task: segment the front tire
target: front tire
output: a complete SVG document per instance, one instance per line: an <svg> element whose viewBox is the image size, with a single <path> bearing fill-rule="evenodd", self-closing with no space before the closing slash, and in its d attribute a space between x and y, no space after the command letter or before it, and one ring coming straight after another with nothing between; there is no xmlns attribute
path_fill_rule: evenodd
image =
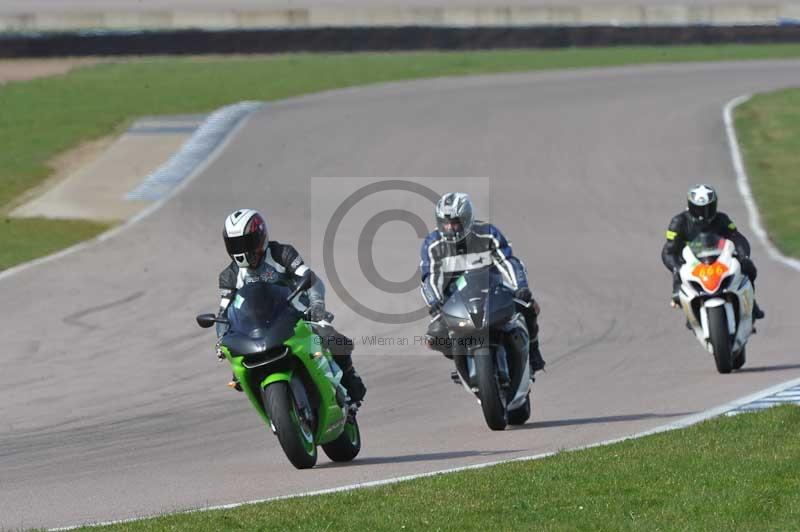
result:
<svg viewBox="0 0 800 532"><path fill-rule="evenodd" d="M271 384L261 392L267 414L275 430L277 437L284 452L291 463L298 469L312 468L317 462L317 451L312 430L300 417L288 383L284 381L279 381Z"/></svg>
<svg viewBox="0 0 800 532"><path fill-rule="evenodd" d="M486 423L491 430L504 430L508 422L506 408L503 401L497 375L493 353L490 349L484 349L475 354L474 359L476 370L480 400L483 413Z"/></svg>
<svg viewBox="0 0 800 532"><path fill-rule="evenodd" d="M523 405L515 409L508 412L508 425L522 425L530 419L531 411L531 404L530 393L529 393Z"/></svg>
<svg viewBox="0 0 800 532"><path fill-rule="evenodd" d="M354 417L352 422L347 422L340 436L336 439L322 446L325 453L333 462L347 462L351 461L359 454L361 447L360 432L357 421Z"/></svg>
<svg viewBox="0 0 800 532"><path fill-rule="evenodd" d="M724 306L712 307L708 309L708 323L711 343L713 348L716 367L719 373L724 374L728 374L733 370L731 347L731 342L728 327L727 317Z"/></svg>

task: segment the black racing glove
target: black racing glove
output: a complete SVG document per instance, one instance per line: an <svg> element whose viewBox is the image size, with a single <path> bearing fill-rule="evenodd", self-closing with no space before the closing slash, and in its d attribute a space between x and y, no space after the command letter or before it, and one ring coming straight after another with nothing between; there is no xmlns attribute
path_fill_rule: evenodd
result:
<svg viewBox="0 0 800 532"><path fill-rule="evenodd" d="M439 313L444 303L445 302L441 301L437 300L437 301L430 305L428 309L429 314L430 316L434 316Z"/></svg>
<svg viewBox="0 0 800 532"><path fill-rule="evenodd" d="M320 301L317 301L312 303L306 311L305 315L308 320L313 322L317 322L324 321L331 322L334 318L333 314L329 312L325 309L324 303Z"/></svg>
<svg viewBox="0 0 800 532"><path fill-rule="evenodd" d="M532 299L532 294L531 290L527 287L523 287L517 289L515 293L515 298L519 299L525 302L525 303L529 303Z"/></svg>

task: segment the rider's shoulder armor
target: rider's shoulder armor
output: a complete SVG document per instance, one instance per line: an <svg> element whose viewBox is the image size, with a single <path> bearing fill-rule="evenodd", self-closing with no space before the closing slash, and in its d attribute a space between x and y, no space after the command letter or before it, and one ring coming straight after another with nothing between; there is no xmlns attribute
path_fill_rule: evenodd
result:
<svg viewBox="0 0 800 532"><path fill-rule="evenodd" d="M235 290L237 281L238 272L239 268L233 260L219 275L219 286L220 290Z"/></svg>
<svg viewBox="0 0 800 532"><path fill-rule="evenodd" d="M422 246L424 250L433 243L441 239L441 235L437 229L434 229L431 233L430 232L424 240Z"/></svg>
<svg viewBox="0 0 800 532"><path fill-rule="evenodd" d="M684 211L674 216L673 216L669 223L666 235L667 240L671 241L678 240L684 240L687 238L689 217L688 215L688 211Z"/></svg>
<svg viewBox="0 0 800 532"><path fill-rule="evenodd" d="M715 224L718 228L720 234L724 235L728 235L732 233L738 229L735 224L726 213L718 212L717 216L715 219Z"/></svg>
<svg viewBox="0 0 800 532"><path fill-rule="evenodd" d="M476 232L480 234L484 234L498 231L496 227L492 224L488 222L480 220L474 220L472 227L472 231Z"/></svg>
<svg viewBox="0 0 800 532"><path fill-rule="evenodd" d="M296 248L289 244L283 244L276 241L271 241L268 246L268 251L271 256L273 261L281 266L288 273L293 273L303 264L303 260Z"/></svg>
<svg viewBox="0 0 800 532"><path fill-rule="evenodd" d="M477 236L484 237L492 237L493 240L499 242L502 238L503 235L497 227L491 223L479 220L475 220L472 227L471 233Z"/></svg>
<svg viewBox="0 0 800 532"><path fill-rule="evenodd" d="M447 250L453 246L444 240L438 230L434 230L424 239L421 252L423 257L423 261L429 260L432 261L437 261L448 254Z"/></svg>

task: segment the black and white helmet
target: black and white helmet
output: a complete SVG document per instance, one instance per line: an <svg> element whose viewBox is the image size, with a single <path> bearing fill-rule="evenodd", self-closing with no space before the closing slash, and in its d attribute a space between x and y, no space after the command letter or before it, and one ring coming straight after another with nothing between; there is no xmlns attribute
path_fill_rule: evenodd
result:
<svg viewBox="0 0 800 532"><path fill-rule="evenodd" d="M223 236L227 252L239 267L258 267L264 255L269 242L267 226L263 217L258 211L250 209L240 209L229 215L226 220L223 232Z"/></svg>
<svg viewBox="0 0 800 532"><path fill-rule="evenodd" d="M437 227L444 240L450 242L456 242L462 240L470 233L474 220L472 202L468 194L460 192L451 192L443 195L436 205L435 212L437 223Z"/></svg>
<svg viewBox="0 0 800 532"><path fill-rule="evenodd" d="M717 195L715 189L709 185L699 184L690 188L688 192L688 208L690 216L698 222L708 223L713 220L717 213Z"/></svg>

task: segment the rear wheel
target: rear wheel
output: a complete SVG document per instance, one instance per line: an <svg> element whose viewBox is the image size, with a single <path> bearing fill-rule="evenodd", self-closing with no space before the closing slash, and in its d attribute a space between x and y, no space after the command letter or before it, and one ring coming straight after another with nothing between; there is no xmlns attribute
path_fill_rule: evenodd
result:
<svg viewBox="0 0 800 532"><path fill-rule="evenodd" d="M359 454L361 446L360 432L357 421L353 416L352 421L348 421L344 427L342 434L336 439L322 446L325 453L333 462L344 462L351 461Z"/></svg>
<svg viewBox="0 0 800 532"><path fill-rule="evenodd" d="M317 451L312 428L308 424L299 414L289 386L285 381L280 381L271 384L261 392L267 414L274 428L282 449L291 463L298 469L304 469L313 467L317 460Z"/></svg>
<svg viewBox="0 0 800 532"><path fill-rule="evenodd" d="M498 380L493 353L490 349L485 349L477 352L474 357L481 405L485 420L490 429L495 430L504 430L508 422L506 410Z"/></svg>
<svg viewBox="0 0 800 532"><path fill-rule="evenodd" d="M712 307L708 309L708 323L711 343L713 348L716 367L719 373L723 374L727 374L731 372L733 367L732 362L731 344L728 326L727 317L724 306Z"/></svg>
<svg viewBox="0 0 800 532"><path fill-rule="evenodd" d="M531 412L531 405L530 392L525 400L524 404L521 406L508 412L508 425L522 425L530 418Z"/></svg>
<svg viewBox="0 0 800 532"><path fill-rule="evenodd" d="M744 365L746 361L746 350L744 345L736 356L733 361L733 370L737 370L741 369Z"/></svg>

